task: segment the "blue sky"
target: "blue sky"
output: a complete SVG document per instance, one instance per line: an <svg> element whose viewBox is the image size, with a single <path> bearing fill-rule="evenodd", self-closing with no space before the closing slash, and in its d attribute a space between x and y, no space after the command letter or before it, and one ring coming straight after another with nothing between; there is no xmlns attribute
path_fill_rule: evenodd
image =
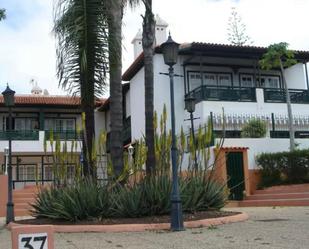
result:
<svg viewBox="0 0 309 249"><path fill-rule="evenodd" d="M5 8L7 14L10 18L7 19L5 25L13 29L18 30L22 29L24 23L31 19L34 14L43 11L44 6L37 1L25 0L0 0L0 4L1 8Z"/></svg>
<svg viewBox="0 0 309 249"><path fill-rule="evenodd" d="M154 13L159 14L161 18L167 21L174 38L178 43L197 41L204 42L227 43L227 24L230 13L233 6L237 7L238 11L247 27L247 32L254 42L254 45L267 46L272 43L284 41L289 43L291 49L309 50L309 34L308 30L309 18L308 12L309 8L309 0L189 0L153 0ZM53 21L52 14L53 0L0 0L0 8L7 8L7 19L0 23L0 90L4 88L7 81L17 93L29 93L31 88L30 79L35 79L42 88L46 88L50 93L55 94L63 93L58 87L56 72L55 42L51 32ZM142 23L141 15L144 11L142 6L132 10L126 9L124 17L123 34L124 38L123 65L124 70L133 62L133 50L131 42Z"/></svg>

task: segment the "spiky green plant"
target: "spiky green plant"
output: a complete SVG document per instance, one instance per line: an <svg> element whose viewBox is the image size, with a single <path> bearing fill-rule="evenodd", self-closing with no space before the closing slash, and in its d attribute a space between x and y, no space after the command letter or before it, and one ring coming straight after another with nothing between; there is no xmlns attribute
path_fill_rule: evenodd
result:
<svg viewBox="0 0 309 249"><path fill-rule="evenodd" d="M82 180L84 181L77 182L72 185L61 188L53 188L43 189L38 195L35 203L31 206L35 209L32 213L33 216L39 218L45 218L75 221L98 217L106 217L110 216L109 203L109 199L108 197L109 193L105 186L100 186L92 181L90 180Z"/></svg>

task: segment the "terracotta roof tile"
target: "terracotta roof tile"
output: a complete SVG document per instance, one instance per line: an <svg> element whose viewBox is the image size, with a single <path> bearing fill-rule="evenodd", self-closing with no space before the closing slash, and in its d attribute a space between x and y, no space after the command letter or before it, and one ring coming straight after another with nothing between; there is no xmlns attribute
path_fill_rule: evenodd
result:
<svg viewBox="0 0 309 249"><path fill-rule="evenodd" d="M66 106L74 106L79 107L80 105L80 97L63 96L57 95L59 96L44 96L24 95L15 95L15 104L18 105L45 105ZM98 99L96 102L96 106L100 106L104 103L106 99ZM4 96L0 95L0 105L3 105L3 97Z"/></svg>
<svg viewBox="0 0 309 249"><path fill-rule="evenodd" d="M230 146L232 147L221 147L220 150L228 151L239 150L247 150L250 148L248 147L240 147L234 146L236 147Z"/></svg>
<svg viewBox="0 0 309 249"><path fill-rule="evenodd" d="M203 54L210 56L219 56L219 55L224 57L228 52L232 56L237 56L237 55L246 57L250 57L255 56L253 57L259 58L267 51L267 47L251 46L244 45L244 46L235 45L227 44L207 43L197 42L190 43L184 43L180 44L179 54L185 55L189 55L193 54L197 52L203 52ZM144 65L144 55L142 52L134 61L122 76L122 80L126 81L130 81L134 76ZM305 62L309 61L309 51L292 50L295 55L295 59ZM160 46L155 47L155 53L162 53Z"/></svg>

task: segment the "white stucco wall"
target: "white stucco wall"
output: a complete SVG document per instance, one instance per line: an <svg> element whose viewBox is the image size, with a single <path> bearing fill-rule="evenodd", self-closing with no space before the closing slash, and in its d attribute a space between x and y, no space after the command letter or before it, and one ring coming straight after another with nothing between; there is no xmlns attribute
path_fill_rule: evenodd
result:
<svg viewBox="0 0 309 249"><path fill-rule="evenodd" d="M251 114L266 115L264 114L270 115L272 112L276 115L280 115L287 116L287 107L286 103L265 103L263 99L263 89L257 89L257 96L258 102L240 102L218 101L206 101L200 102L197 106L195 114L197 116L202 117L201 121L206 123L208 115L212 112L218 114L222 114L223 110L225 114ZM308 104L292 104L292 109L293 115L309 116L309 108Z"/></svg>
<svg viewBox="0 0 309 249"><path fill-rule="evenodd" d="M237 139L225 139L223 147L247 147L249 148L248 153L248 161L249 169L253 169L257 167L256 164L255 160L256 156L262 153L269 153L287 151L289 150L289 139L282 139L262 138L241 138ZM295 141L299 144L299 148L309 148L309 139L296 139Z"/></svg>
<svg viewBox="0 0 309 249"><path fill-rule="evenodd" d="M285 69L285 75L288 87L288 88L297 89L307 89L307 85L305 76L305 72L304 65L301 63L299 63L289 68Z"/></svg>
<svg viewBox="0 0 309 249"><path fill-rule="evenodd" d="M210 112L221 114L223 109L226 114L248 114L269 115L274 112L277 115L287 115L287 107L285 103L264 103L264 96L262 88L256 88L256 102L239 102L217 101L203 101L197 104L194 117L200 118L194 121L196 126L206 123ZM142 69L130 80L130 100L132 135L133 140L141 137L145 134L144 101L144 70ZM164 103L167 108L168 118L167 122L168 130L170 127L170 101L169 76L160 74L160 72L167 73L169 68L164 63L162 54L155 54L154 59L154 108L158 115L158 122L162 113ZM184 120L190 116L184 108L184 77L174 77L176 125L176 131L179 132L181 127L184 127L185 132L189 131L190 123ZM286 75L290 83L292 88L306 89L306 84L303 64L298 64L286 70ZM253 73L253 68L239 68L238 71L234 71L230 68L224 67L212 67L206 66L201 68L204 71L225 72L229 72L233 74L234 83L238 85L239 79L239 73ZM254 65L254 61L250 60L226 58L212 58L208 57L204 60L216 63L224 62L229 64L234 63L238 65ZM292 110L294 115L305 115L309 116L309 106L306 104L292 104ZM189 59L181 55L178 59L178 63L174 66L175 74L184 75L182 64L184 60ZM279 71L265 71L261 70L259 74L269 74L281 76ZM185 71L196 71L200 70L200 66L188 66Z"/></svg>
<svg viewBox="0 0 309 249"><path fill-rule="evenodd" d="M95 111L94 113L95 117L95 135L97 140L99 135L100 135L101 131L106 131L105 120L105 112L100 112L96 110Z"/></svg>
<svg viewBox="0 0 309 249"><path fill-rule="evenodd" d="M130 116L131 114L130 98L130 90L128 90L125 95L125 99L126 113L126 118Z"/></svg>
<svg viewBox="0 0 309 249"><path fill-rule="evenodd" d="M145 103L144 96L144 69L142 69L131 79L130 84L130 101L131 109L130 107L131 113L131 131L132 141L133 141L140 138L145 132L144 123L145 125L144 110L145 110L144 103Z"/></svg>
<svg viewBox="0 0 309 249"><path fill-rule="evenodd" d="M130 96L131 114L132 140L138 139L142 137L145 133L145 116L144 81L144 70L142 69L130 80ZM170 83L169 76L160 74L160 72L167 73L169 68L164 64L162 55L157 53L154 57L154 109L157 113L159 122L163 109L165 103L168 115L167 125L167 129L170 129ZM184 91L183 78L179 77L175 77L174 80L175 107L176 119L176 131L179 132L182 125L183 125L184 113ZM176 74L183 75L182 67L179 62L174 68Z"/></svg>
<svg viewBox="0 0 309 249"><path fill-rule="evenodd" d="M170 129L171 125L171 117L170 112L171 114L170 95L170 80L168 75L164 75L159 73L168 73L168 66L164 64L163 56L161 54L157 54L154 58L154 65L155 63L154 70L155 74L154 75L154 107L158 115L158 123L163 110L164 104L166 105L167 113L167 129ZM176 127L176 132L179 132L183 124L184 116L184 85L182 77L174 77L174 96ZM183 75L183 69L181 65L181 57L177 64L174 67L174 73L179 75Z"/></svg>
<svg viewBox="0 0 309 249"><path fill-rule="evenodd" d="M194 120L195 127L201 124L206 124L210 112L221 114L223 110L227 114L269 115L273 113L277 115L287 116L287 107L286 103L264 103L264 96L262 88L256 88L256 102L239 102L217 101L205 101L199 102L196 106L196 110L194 113L194 117L199 119ZM132 140L140 138L145 134L144 101L144 70L142 69L131 79L130 90L130 102L131 116ZM289 148L289 139L275 139L267 137L266 138L254 139L238 138L240 139L225 139L224 147L232 147L236 146L243 147L249 147L248 153L249 165L250 170L256 168L255 157L259 154L265 152L272 152L287 151ZM168 73L168 66L165 65L161 54L155 54L154 59L154 108L158 115L158 122L162 113L164 104L166 104L168 117L167 124L167 128L170 129L170 85L168 76L159 73ZM187 134L191 126L189 121L183 121L189 118L189 114L184 108L184 78L175 76L174 80L175 102L176 124L176 132L179 133L182 126ZM298 64L286 70L285 74L290 88L299 89L306 89L306 83L304 69L302 64ZM203 67L202 71L229 72L233 74L234 84L238 85L239 73L253 73L253 69L247 68L240 68L237 72L229 68L219 67ZM292 104L292 110L294 115L309 116L309 104ZM184 75L182 64L185 57L180 57L177 65L174 66L175 74ZM226 63L230 63L234 62L243 65L253 64L253 60L239 60L227 59ZM296 142L300 144L300 148L309 148L309 139L296 139ZM188 157L185 157L182 167L186 169ZM187 67L187 71L195 70L199 70L199 67ZM280 76L280 71L271 71L271 74ZM266 71L260 71L260 74L270 74Z"/></svg>
<svg viewBox="0 0 309 249"><path fill-rule="evenodd" d="M44 153L44 138L45 132L43 131L39 131L39 140L31 140L27 141L23 140L16 141L12 141L12 153L17 152L39 152ZM0 142L0 150L2 153L7 146L8 148L8 141L2 140ZM51 148L50 143L51 142L47 141L47 152L51 152ZM67 140L67 144L68 148L71 148L71 142ZM82 151L80 149L79 143L78 147L78 151Z"/></svg>

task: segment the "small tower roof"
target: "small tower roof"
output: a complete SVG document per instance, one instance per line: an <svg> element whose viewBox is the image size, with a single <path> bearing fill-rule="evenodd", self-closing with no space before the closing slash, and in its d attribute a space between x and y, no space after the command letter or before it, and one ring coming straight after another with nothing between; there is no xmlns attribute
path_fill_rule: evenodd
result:
<svg viewBox="0 0 309 249"><path fill-rule="evenodd" d="M142 31L140 28L137 33L133 39L131 43L134 43L135 40L142 40Z"/></svg>
<svg viewBox="0 0 309 249"><path fill-rule="evenodd" d="M38 86L37 82L35 82L35 83L32 89L31 88L31 93L34 94L41 94L43 92L41 88Z"/></svg>
<svg viewBox="0 0 309 249"><path fill-rule="evenodd" d="M156 26L162 26L167 27L168 25L168 23L164 20L163 20L157 13L155 17L156 22Z"/></svg>

